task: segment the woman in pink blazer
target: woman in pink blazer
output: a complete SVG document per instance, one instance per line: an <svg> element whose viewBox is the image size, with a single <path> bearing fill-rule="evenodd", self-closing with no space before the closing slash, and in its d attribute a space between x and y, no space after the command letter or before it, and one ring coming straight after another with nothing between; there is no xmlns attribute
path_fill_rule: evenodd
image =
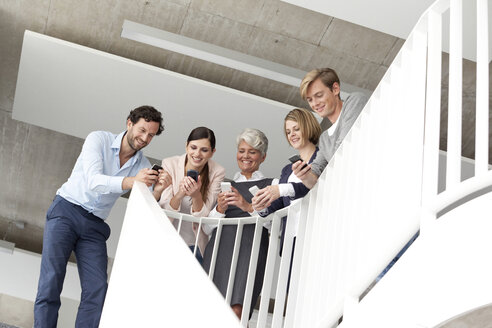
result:
<svg viewBox="0 0 492 328"><path fill-rule="evenodd" d="M160 196L156 192L154 195L162 208L192 215L198 217L206 217L215 204L220 190L220 183L224 180L225 169L220 165L211 159L215 151L215 136L213 131L205 127L198 127L191 131L186 144L186 152L184 155L171 157L163 159L162 164L163 170L171 176L172 180L172 185L163 190ZM183 221L181 227L180 234L193 252L197 231L197 224L193 225L189 222ZM208 236L201 230L198 243L199 249L196 253L198 259L201 264L203 252L208 241ZM197 171L199 175L197 181L186 174L190 170ZM176 219L173 223L177 229L179 223Z"/></svg>

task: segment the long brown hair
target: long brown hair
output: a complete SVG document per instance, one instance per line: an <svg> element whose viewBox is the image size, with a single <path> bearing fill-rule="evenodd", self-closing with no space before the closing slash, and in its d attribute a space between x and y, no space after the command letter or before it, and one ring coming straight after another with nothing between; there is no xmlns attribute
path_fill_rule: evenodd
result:
<svg viewBox="0 0 492 328"><path fill-rule="evenodd" d="M211 147L212 152L215 148L216 141L214 133L211 129L204 127L197 127L191 131L188 137L187 142L187 146L191 140L192 141L202 139L208 139ZM208 161L199 173L201 177L202 186L201 187L200 192L202 196L203 201L205 201L207 197L209 184L210 184L209 173L209 168ZM185 166L188 160L186 156Z"/></svg>

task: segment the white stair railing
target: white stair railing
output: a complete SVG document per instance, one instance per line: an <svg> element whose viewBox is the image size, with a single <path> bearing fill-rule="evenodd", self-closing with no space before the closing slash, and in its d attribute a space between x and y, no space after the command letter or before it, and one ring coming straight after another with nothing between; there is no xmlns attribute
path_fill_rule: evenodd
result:
<svg viewBox="0 0 492 328"><path fill-rule="evenodd" d="M492 184L492 175L488 168L489 153L488 42L487 1L478 0L477 11L478 18L477 107L476 147L477 148L476 176L461 183L461 153L462 33L462 0L441 0L435 2L420 19L352 129L303 205L308 213L306 220L301 221L297 252L294 257L294 273L292 286L296 287L295 298L289 297L285 327L330 327L337 324L340 317L349 326L360 296L391 259L420 227L424 235L442 210L463 198ZM448 146L446 190L438 195L438 178L439 136L441 104L442 40L442 16L451 6L451 48L450 52Z"/></svg>
<svg viewBox="0 0 492 328"><path fill-rule="evenodd" d="M343 314L346 321L349 316L343 311L351 304L356 303L363 292L419 228L420 201L424 110L425 94L426 37L421 28L416 28L407 41L371 98L357 121L309 196L309 201L302 204L309 207L307 219L301 221L298 242L303 244L301 254L295 253L294 267L298 269L297 276L293 275L293 284L297 289L297 299L289 298L285 327L305 327L330 326L335 325ZM298 267L300 258L303 266Z"/></svg>
<svg viewBox="0 0 492 328"><path fill-rule="evenodd" d="M270 292L275 280L273 273L277 256L277 242L280 219L296 206L300 206L301 218L295 249L286 315L283 319L283 313L294 228L287 219L286 236L276 291L272 327L335 327L343 315L344 326L356 326L357 308L361 295L413 235L420 229L422 236L432 232L439 213L466 196L492 185L492 175L488 165L489 156L488 31L488 0L477 0L478 31L477 54L477 93L476 168L475 176L462 182L460 173L461 149L461 95L462 90L461 19L462 0L437 0L422 16L342 144L321 176L317 184L304 199L266 219L255 218L231 222L235 224L254 223L258 226L271 219L272 229L257 327L265 327ZM442 18L451 6L451 41L449 97L448 152L446 190L438 194L439 133L441 104L442 43ZM193 222L227 224L223 222L168 213ZM250 273L247 296L251 293L255 258L250 261ZM243 315L242 326L247 326L247 315ZM245 302L244 314L249 311L249 302ZM118 257L113 272L117 270Z"/></svg>
<svg viewBox="0 0 492 328"><path fill-rule="evenodd" d="M202 269L155 200L148 188L142 183L136 181L129 199L121 232L103 311L100 327L225 327L223 328L240 327L239 322L229 307L224 304L223 298Z"/></svg>
<svg viewBox="0 0 492 328"><path fill-rule="evenodd" d="M292 248L293 232L289 231L285 238L286 249L285 254L281 259L278 255L279 240L281 232L281 219L289 214L290 207L276 212L265 218L260 217L224 218L194 217L194 216L168 210L164 210L165 214L172 219L179 220L177 231L179 233L182 221L197 223L199 233L202 233L201 226L207 224L217 227L217 231L211 259L210 268L208 274L210 280L213 280L214 274L216 269L217 255L220 244L222 229L223 225L232 225L237 227L229 277L228 285L225 297L226 304L230 304L233 289L240 249L242 233L244 225L251 224L255 224L255 231L248 271L248 276L243 304L241 324L244 327L248 326L249 316L252 298L253 288L256 276L257 264L262 232L262 227L267 224L271 226L270 230L269 243L265 272L263 279L263 285L257 323L257 327L262 327L266 326L269 305L271 296L272 287L276 287L277 295L275 299L281 303L275 302L275 308L278 317L281 318L283 312L289 265L291 257ZM277 283L277 278L274 274L277 266L281 267L282 278ZM195 253L198 246L199 235L196 235L195 248Z"/></svg>

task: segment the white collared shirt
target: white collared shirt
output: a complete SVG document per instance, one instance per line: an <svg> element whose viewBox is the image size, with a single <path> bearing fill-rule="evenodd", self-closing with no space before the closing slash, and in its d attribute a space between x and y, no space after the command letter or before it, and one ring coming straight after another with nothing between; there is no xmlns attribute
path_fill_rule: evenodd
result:
<svg viewBox="0 0 492 328"><path fill-rule="evenodd" d="M125 177L134 177L141 169L150 167L150 163L143 155L141 151L137 151L121 168L119 155L121 147L121 143L126 131L116 135L112 133L103 131L96 131L89 134L86 139L81 152L76 162L69 179L58 189L57 194L73 204L79 205L89 212L102 219L106 219L117 199L126 191L122 189L122 182Z"/></svg>

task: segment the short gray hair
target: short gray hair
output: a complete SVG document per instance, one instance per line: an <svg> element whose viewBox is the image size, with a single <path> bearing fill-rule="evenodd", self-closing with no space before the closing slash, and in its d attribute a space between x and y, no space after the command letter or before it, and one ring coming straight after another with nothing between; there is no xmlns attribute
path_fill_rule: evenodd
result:
<svg viewBox="0 0 492 328"><path fill-rule="evenodd" d="M261 152L262 155L266 155L268 148L268 140L264 133L257 129L250 128L246 128L238 135L236 141L238 146L243 140L252 147Z"/></svg>

